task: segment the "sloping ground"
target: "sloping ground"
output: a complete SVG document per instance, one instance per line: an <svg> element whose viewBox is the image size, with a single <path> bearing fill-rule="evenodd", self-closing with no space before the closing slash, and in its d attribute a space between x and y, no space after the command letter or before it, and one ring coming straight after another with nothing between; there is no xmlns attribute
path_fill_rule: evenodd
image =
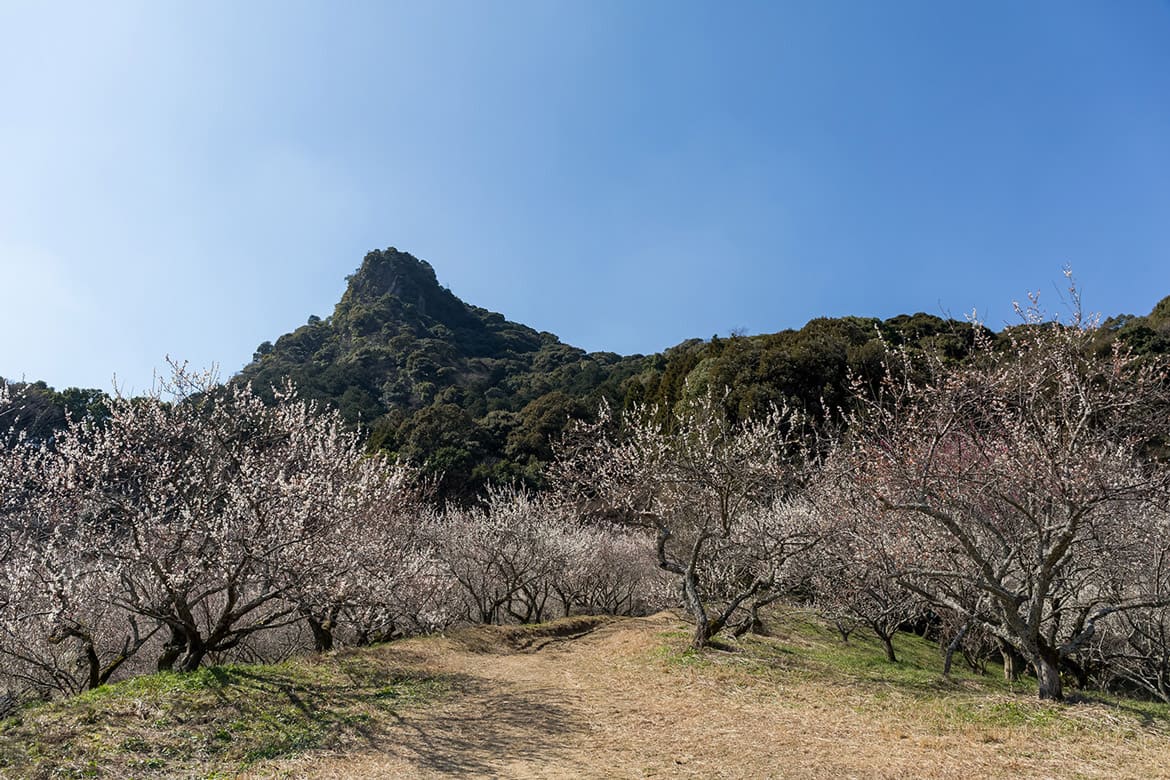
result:
<svg viewBox="0 0 1170 780"><path fill-rule="evenodd" d="M937 648L914 637L899 637L900 664L886 664L876 643L853 638L848 646L801 612L786 612L769 627L776 638L752 638L723 651L689 652L685 627L669 613L641 619L579 619L526 628L482 627L294 664L208 671L200 683L169 691L170 715L142 681L24 713L18 725L6 721L0 740L0 759L13 777L126 776L232 777L242 766L251 778L501 777L890 778L1055 777L1170 778L1170 708L1128 701L1086 701L1064 706L1040 705L1026 685L1013 690L993 677L940 678ZM178 712L188 713L188 722L150 726Z"/></svg>
<svg viewBox="0 0 1170 780"><path fill-rule="evenodd" d="M449 685L444 680L417 676L391 659L370 653L341 653L266 666L231 666L207 668L188 675L169 673L146 676L109 686L69 699L32 707L0 722L0 777L45 778L234 777L239 769L268 757L295 754L305 750L345 744L347 740L374 737L401 712L442 696Z"/></svg>
<svg viewBox="0 0 1170 780"><path fill-rule="evenodd" d="M550 644L535 652L503 652L483 639L504 632L487 628L451 639L416 644L428 669L448 671L478 682L475 692L452 698L440 707L412 712L387 742L365 752L330 756L313 755L259 767L254 777L592 777L812 778L889 777L1170 777L1170 716L1164 708L1100 702L1057 707L1039 705L1030 690L1011 691L992 679L941 680L936 648L913 637L900 639L904 662L891 668L874 643L854 641L848 648L797 612L773 630L787 640L752 639L733 651L697 655L686 650L687 634L672 615L608 622L577 640Z"/></svg>

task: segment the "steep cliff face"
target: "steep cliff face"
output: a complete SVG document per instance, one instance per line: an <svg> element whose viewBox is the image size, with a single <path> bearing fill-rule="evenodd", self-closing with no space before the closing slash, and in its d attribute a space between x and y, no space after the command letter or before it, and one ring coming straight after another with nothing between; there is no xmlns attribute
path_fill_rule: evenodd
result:
<svg viewBox="0 0 1170 780"><path fill-rule="evenodd" d="M439 324L456 329L483 329L485 323L476 317L472 309L439 283L431 264L392 248L368 253L358 271L347 279L348 286L334 313L334 318L346 324L363 326L368 330L394 323L426 328ZM361 316L374 313L374 318Z"/></svg>
<svg viewBox="0 0 1170 780"><path fill-rule="evenodd" d="M433 268L430 264L391 247L383 251L373 251L367 254L358 270L346 279L349 284L341 303L356 301L372 302L386 295L393 295L405 301L423 305L427 295L444 294L454 301L454 296L439 284Z"/></svg>
<svg viewBox="0 0 1170 780"><path fill-rule="evenodd" d="M507 320L501 315L466 303L440 284L431 265L409 254L390 249L368 253L358 271L348 278L348 286L331 319L332 326L342 337L363 339L372 344L385 343L407 332L417 338L443 341L460 357L490 357L504 352L515 353L537 352L543 345L559 343L556 337Z"/></svg>

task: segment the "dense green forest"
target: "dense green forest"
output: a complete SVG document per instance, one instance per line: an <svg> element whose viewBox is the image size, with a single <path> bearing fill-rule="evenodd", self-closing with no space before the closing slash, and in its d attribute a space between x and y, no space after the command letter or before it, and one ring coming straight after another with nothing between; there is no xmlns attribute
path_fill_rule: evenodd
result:
<svg viewBox="0 0 1170 780"><path fill-rule="evenodd" d="M369 447L395 453L442 477L440 493L451 498L472 497L489 481L519 481L539 487L542 467L551 457L550 442L572 418L590 417L603 399L619 410L636 403L658 404L664 420L680 399L705 394L709 388L730 388L726 412L741 419L781 401L815 412L834 411L847 401L849 377L864 381L879 375L886 345L934 352L961 363L972 347L975 333L968 323L920 313L882 320L862 317L817 318L800 329L761 335L692 339L657 354L624 356L608 352L589 353L490 311L465 303L440 284L430 264L391 248L368 253L330 317L310 317L305 325L257 348L253 359L231 381L251 383L262 394L290 378L302 394L337 407L346 420L367 430ZM21 410L2 414L34 438L46 438L62 426L67 414L101 413L103 393L73 388L61 391L37 383L25 386ZM1120 315L1103 321L1096 347L1105 352L1118 338L1138 354L1170 352L1170 296L1146 316Z"/></svg>

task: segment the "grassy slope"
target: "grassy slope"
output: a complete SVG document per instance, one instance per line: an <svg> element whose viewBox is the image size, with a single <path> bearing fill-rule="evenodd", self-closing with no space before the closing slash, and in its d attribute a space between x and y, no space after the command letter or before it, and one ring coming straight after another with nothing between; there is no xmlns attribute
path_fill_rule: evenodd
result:
<svg viewBox="0 0 1170 780"><path fill-rule="evenodd" d="M1103 694L1071 691L1065 705L1038 701L1034 679L1008 683L993 664L986 674L973 673L957 655L950 677L943 677L939 646L915 635L901 634L894 640L899 663L887 663L879 640L859 628L846 642L819 618L800 610L787 610L774 616L768 626L770 637L746 637L727 646L727 653L695 653L676 644L690 635L680 632L664 638L674 641L658 651L668 665L700 667L756 685L770 679L779 693L806 683L812 686L829 686L849 695L855 708L879 716L894 713L937 729L996 727L1025 728L1054 733L1099 730L1136 736L1145 731L1170 737L1170 705Z"/></svg>
<svg viewBox="0 0 1170 780"><path fill-rule="evenodd" d="M827 734L811 744L808 735L791 737L804 745L794 751L813 757L808 766L834 765L852 777L997 777L1140 778L1170 777L1170 705L1094 693L1070 692L1066 705L1038 701L1034 680L1007 683L994 665L986 674L974 674L957 658L952 677L942 677L939 647L917 636L901 635L894 639L900 662L889 664L876 637L859 630L844 644L834 630L807 612L787 609L768 622L768 637L746 637L720 653L697 653L687 648L688 632L667 632L657 655L664 668L742 690L744 698L788 711L787 722L813 722Z"/></svg>
<svg viewBox="0 0 1170 780"><path fill-rule="evenodd" d="M625 622L608 625L608 641L629 643L635 655L618 661L630 675L623 685L645 684L623 708L651 712L655 691L700 691L705 722L742 723L742 707L792 722L817 724L810 738L787 732L783 746L748 721L741 736L744 752L790 752L815 767L853 753L865 776L886 776L878 768L889 745L924 776L950 776L951 769L977 777L1006 771L998 756L1009 752L1030 777L1054 764L1068 767L1067 776L1157 776L1160 769L1147 761L1170 749L1170 706L1095 696L1064 706L1039 703L1030 683L1006 684L996 675L978 676L966 671L942 679L937 647L914 636L898 636L899 664L885 663L878 642L858 633L845 645L831 630L802 611L784 611L769 624L771 636L729 643L726 650L697 653L687 649L688 632L682 624ZM556 640L559 654L551 666L559 677L592 640L575 645L593 621L582 620L539 628L472 628L451 640L427 639L270 666L220 667L187 676L159 675L137 679L69 700L31 707L0 725L0 773L16 777L143 776L223 777L249 767L276 767L300 754L324 748L343 761L350 751L375 751L410 736L397 725L402 718L425 718L438 705L459 718L459 699L469 693L465 677L452 673L454 654L501 657L540 652L542 644ZM841 726L837 742L820 737L833 732L834 724ZM591 652L612 652L596 642ZM481 695L499 696L480 686Z"/></svg>
<svg viewBox="0 0 1170 780"><path fill-rule="evenodd" d="M441 679L416 676L396 665L392 656L373 650L291 661L275 665L223 666L203 669L192 674L161 673L118 683L66 700L33 706L0 724L0 775L19 777L109 777L180 776L227 777L256 761L373 736L395 713L441 695L446 685Z"/></svg>

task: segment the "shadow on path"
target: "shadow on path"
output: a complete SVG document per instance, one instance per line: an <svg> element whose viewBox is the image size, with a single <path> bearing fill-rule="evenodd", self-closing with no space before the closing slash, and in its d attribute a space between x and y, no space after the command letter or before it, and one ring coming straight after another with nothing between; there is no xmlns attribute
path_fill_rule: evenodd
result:
<svg viewBox="0 0 1170 780"><path fill-rule="evenodd" d="M421 769L455 776L478 777L493 775L506 763L563 759L560 749L567 745L570 735L586 727L569 707L555 702L564 692L547 689L536 689L520 692L502 689L482 679L468 678L460 681L453 694L461 702L456 707L410 712L398 717L398 726L386 734L382 749L411 760Z"/></svg>

